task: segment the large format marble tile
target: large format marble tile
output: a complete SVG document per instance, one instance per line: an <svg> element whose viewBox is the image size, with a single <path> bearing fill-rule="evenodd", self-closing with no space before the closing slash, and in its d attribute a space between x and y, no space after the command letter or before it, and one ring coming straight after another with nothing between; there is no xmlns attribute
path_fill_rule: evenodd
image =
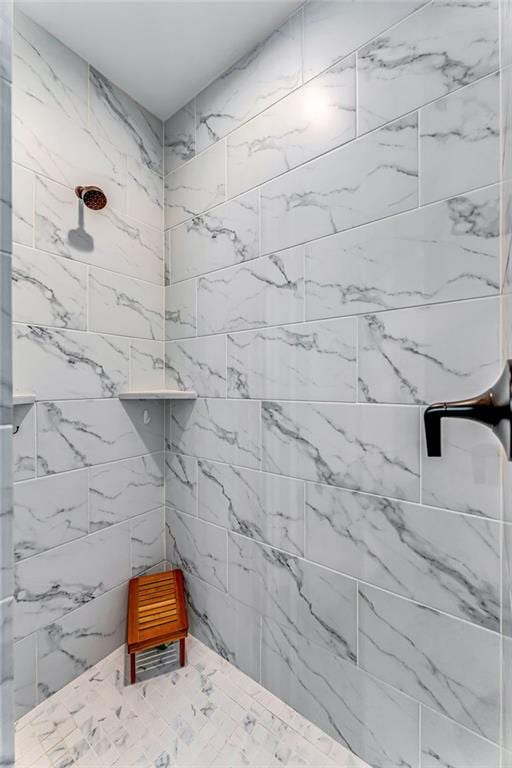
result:
<svg viewBox="0 0 512 768"><path fill-rule="evenodd" d="M7 0L0 4L0 77L8 82L12 82L12 38L13 16L13 4L12 0Z"/></svg>
<svg viewBox="0 0 512 768"><path fill-rule="evenodd" d="M252 191L244 195L220 205L212 210L197 216L170 231L171 271L172 283L255 258L259 255L259 215L258 192Z"/></svg>
<svg viewBox="0 0 512 768"><path fill-rule="evenodd" d="M297 13L271 34L269 38L242 58L196 97L196 145L199 152L284 96L301 83L301 14Z"/></svg>
<svg viewBox="0 0 512 768"><path fill-rule="evenodd" d="M12 482L12 444L11 439L12 429L11 425L0 426L0 601L9 598L13 592L13 528L14 524Z"/></svg>
<svg viewBox="0 0 512 768"><path fill-rule="evenodd" d="M12 175L11 152L12 137L11 120L11 87L10 83L0 78L0 139L2 147L2 165L0 169L0 252L10 255L12 248Z"/></svg>
<svg viewBox="0 0 512 768"><path fill-rule="evenodd" d="M226 269L199 279L197 293L198 335L301 321L304 316L304 257L302 248L296 248L283 253L268 256Z"/></svg>
<svg viewBox="0 0 512 768"><path fill-rule="evenodd" d="M259 402L250 402L209 399L201 399L191 402L174 402L170 410L171 446L172 451L213 460L222 461L252 468L259 468L261 451L260 406Z"/></svg>
<svg viewBox="0 0 512 768"><path fill-rule="evenodd" d="M446 420L442 428L442 458L427 458L423 424L421 441L422 459L422 503L491 518L500 518L500 471L501 447L496 438L488 428L480 424L467 421Z"/></svg>
<svg viewBox="0 0 512 768"><path fill-rule="evenodd" d="M66 614L124 582L130 578L130 535L129 524L123 524L82 538L17 563L15 570L15 594L16 602L15 625L15 638L19 639L50 624Z"/></svg>
<svg viewBox="0 0 512 768"><path fill-rule="evenodd" d="M197 310L196 311L197 300L197 286L195 280L190 280L174 285L165 287L165 336L166 340L178 339L196 336Z"/></svg>
<svg viewBox="0 0 512 768"><path fill-rule="evenodd" d="M372 42L358 52L358 132L364 132L475 80L498 68L498 15L497 0L435 0L423 9Z"/></svg>
<svg viewBox="0 0 512 768"><path fill-rule="evenodd" d="M290 94L230 135L227 140L227 185L230 197L281 174L354 138L356 133L355 76L355 57L351 56L337 64L322 75Z"/></svg>
<svg viewBox="0 0 512 768"><path fill-rule="evenodd" d="M335 316L494 294L499 292L499 197L496 188L456 198L315 242L306 246L306 314L308 319Z"/></svg>
<svg viewBox="0 0 512 768"><path fill-rule="evenodd" d="M421 707L421 761L422 768L484 768L498 768L500 764L499 747L479 737L472 732L437 714L426 707Z"/></svg>
<svg viewBox="0 0 512 768"><path fill-rule="evenodd" d="M303 637L265 618L262 625L261 681L264 686L375 768L389 768L395 766L418 768L418 732L419 708L417 703L394 689L374 679L352 664L309 642Z"/></svg>
<svg viewBox="0 0 512 768"><path fill-rule="evenodd" d="M153 510L135 518L131 522L131 577L137 576L160 563L165 559L165 511L163 507Z"/></svg>
<svg viewBox="0 0 512 768"><path fill-rule="evenodd" d="M73 51L23 13L17 11L15 15L13 49L14 82L16 89L29 96L32 103L44 103L57 110L58 120L67 117L80 124L85 124L87 120L88 92L88 64Z"/></svg>
<svg viewBox="0 0 512 768"><path fill-rule="evenodd" d="M195 100L193 99L176 113L164 122L164 153L163 157L164 165L164 173L166 174L173 170L194 156L195 152Z"/></svg>
<svg viewBox="0 0 512 768"><path fill-rule="evenodd" d="M171 508L166 508L166 558L172 566L181 568L218 589L227 591L227 565L228 551L227 532L223 529L192 516L180 513Z"/></svg>
<svg viewBox="0 0 512 768"><path fill-rule="evenodd" d="M127 211L129 216L161 230L163 219L163 182L161 176L129 156L127 162Z"/></svg>
<svg viewBox="0 0 512 768"><path fill-rule="evenodd" d="M199 460L198 465L198 511L199 517L232 530L245 536L276 547L291 553L300 555L304 554L304 485L301 481L205 460Z"/></svg>
<svg viewBox="0 0 512 768"><path fill-rule="evenodd" d="M210 208L225 201L225 143L221 142L165 176L164 184L165 226L170 227L177 225Z"/></svg>
<svg viewBox="0 0 512 768"><path fill-rule="evenodd" d="M422 109L420 115L420 161L422 171L420 175L420 196L422 204L497 182L500 174L499 90L500 78L495 74L445 97Z"/></svg>
<svg viewBox="0 0 512 768"><path fill-rule="evenodd" d="M372 674L483 736L497 742L499 734L500 639L497 634L372 588L359 586L359 664Z"/></svg>
<svg viewBox="0 0 512 768"><path fill-rule="evenodd" d="M130 389L135 390L160 389L164 387L164 345L163 341L157 341L142 339L132 339L130 342Z"/></svg>
<svg viewBox="0 0 512 768"><path fill-rule="evenodd" d="M380 130L336 150L263 186L261 190L261 245L263 252L274 251L407 210L417 206L418 151L417 146L417 115L411 115L387 126Z"/></svg>
<svg viewBox="0 0 512 768"><path fill-rule="evenodd" d="M13 327L13 379L15 392L32 392L38 400L104 397L116 397L120 391L128 389L128 340L116 337L15 323Z"/></svg>
<svg viewBox="0 0 512 768"><path fill-rule="evenodd" d="M221 335L209 337L186 339L179 341L167 342L165 346L165 383L167 388L182 390L193 390L201 397L226 397L226 337Z"/></svg>
<svg viewBox="0 0 512 768"><path fill-rule="evenodd" d="M68 615L55 619L46 627L38 632L38 700L42 701L123 644L126 634L126 622L127 588L123 585L111 590L80 607Z"/></svg>
<svg viewBox="0 0 512 768"><path fill-rule="evenodd" d="M166 505L179 511L194 515L197 513L197 460L192 457L172 453L168 450L165 455L165 499Z"/></svg>
<svg viewBox="0 0 512 768"><path fill-rule="evenodd" d="M89 271L88 290L88 326L89 330L157 340L163 338L163 307L162 290L160 286L92 267Z"/></svg>
<svg viewBox="0 0 512 768"><path fill-rule="evenodd" d="M14 245L12 263L13 317L13 321L85 330L86 322L86 266L72 261L19 245Z"/></svg>
<svg viewBox="0 0 512 768"><path fill-rule="evenodd" d="M364 316L359 320L358 337L358 361L359 399L368 402L395 402L420 404L469 398L488 388L501 371L499 340L500 308L498 297L492 299L399 310Z"/></svg>
<svg viewBox="0 0 512 768"><path fill-rule="evenodd" d="M17 560L24 559L86 535L89 531L88 492L88 478L86 469L48 477L35 479L14 484L14 553Z"/></svg>
<svg viewBox="0 0 512 768"><path fill-rule="evenodd" d="M494 630L499 630L500 598L500 532L498 523L381 497L352 492L337 488L307 483L306 489L306 554L309 559L333 569Z"/></svg>
<svg viewBox="0 0 512 768"><path fill-rule="evenodd" d="M357 321L351 317L345 319L294 325L228 335L227 361L228 373L228 397L267 398L303 400L354 401L356 397L356 351Z"/></svg>
<svg viewBox="0 0 512 768"><path fill-rule="evenodd" d="M97 137L86 125L80 125L63 115L45 100L39 101L15 90L13 117L13 160L28 169L72 189L78 184L86 185L93 176L95 184L104 189L110 206L121 214L126 213L127 168L126 157L117 147Z"/></svg>
<svg viewBox="0 0 512 768"><path fill-rule="evenodd" d="M161 285L163 274L163 266L161 233L156 229L126 218L108 206L102 211L90 211L79 202L73 190L45 179L37 178L36 188L35 245L42 250L77 260L91 265L109 269Z"/></svg>
<svg viewBox="0 0 512 768"><path fill-rule="evenodd" d="M36 680L37 674L36 670L37 654L37 634L34 633L13 644L13 648L14 658L14 715L15 719L20 718L34 708L37 702Z"/></svg>
<svg viewBox="0 0 512 768"><path fill-rule="evenodd" d="M257 681L260 676L260 616L248 607L232 599L229 595L214 588L189 574L186 580L186 587L190 630L194 637L200 640L225 659Z"/></svg>
<svg viewBox="0 0 512 768"><path fill-rule="evenodd" d="M21 405L12 410L13 416L12 458L13 474L12 478L14 482L35 477L36 472L35 465L36 461L35 452L36 448L35 421L35 414L36 408L32 405Z"/></svg>
<svg viewBox="0 0 512 768"><path fill-rule="evenodd" d="M364 2L321 0L312 0L304 5L303 69L306 81L340 59L363 45L377 35L403 18L423 4L426 0L368 0Z"/></svg>
<svg viewBox="0 0 512 768"><path fill-rule="evenodd" d="M47 402L37 404L38 458L38 474L44 475L145 454L155 451L161 451L163 447L163 408L160 402L122 402L116 399Z"/></svg>
<svg viewBox="0 0 512 768"><path fill-rule="evenodd" d="M12 308L11 304L12 292L11 266L12 260L10 254L0 252L0 425L12 423L12 331L11 325L12 315Z"/></svg>
<svg viewBox="0 0 512 768"><path fill-rule="evenodd" d="M328 649L337 656L356 662L356 600L357 586L355 580L271 548L236 534L229 533L228 579L230 595L253 608L259 613L274 620L288 629L299 633L302 637Z"/></svg>
<svg viewBox="0 0 512 768"><path fill-rule="evenodd" d="M409 407L344 404L291 404L267 401L262 403L262 468L277 473L354 489L386 494L412 501L419 501L419 420L417 410Z"/></svg>
<svg viewBox="0 0 512 768"><path fill-rule="evenodd" d="M163 129L162 122L110 81L93 67L89 67L89 120L92 130L98 135L116 146L122 151L157 173L162 174L162 149Z"/></svg>
<svg viewBox="0 0 512 768"><path fill-rule="evenodd" d="M0 680L0 766L7 768L13 768L14 764L13 714L13 695L14 679L12 637L13 614L14 608L13 600L10 598L0 603L0 657L1 661Z"/></svg>
<svg viewBox="0 0 512 768"><path fill-rule="evenodd" d="M34 194L35 176L32 172L13 163L12 168L12 238L14 243L30 246L33 244L34 234Z"/></svg>

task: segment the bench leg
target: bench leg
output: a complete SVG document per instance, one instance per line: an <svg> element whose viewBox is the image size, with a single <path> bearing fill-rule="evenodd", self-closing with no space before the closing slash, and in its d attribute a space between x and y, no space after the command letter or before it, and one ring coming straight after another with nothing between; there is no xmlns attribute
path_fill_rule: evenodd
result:
<svg viewBox="0 0 512 768"><path fill-rule="evenodd" d="M179 640L180 648L180 667L186 666L185 665L186 657L185 642L185 638L183 638Z"/></svg>
<svg viewBox="0 0 512 768"><path fill-rule="evenodd" d="M133 684L136 682L136 672L135 657L135 653L131 653L133 654L130 654L130 683Z"/></svg>

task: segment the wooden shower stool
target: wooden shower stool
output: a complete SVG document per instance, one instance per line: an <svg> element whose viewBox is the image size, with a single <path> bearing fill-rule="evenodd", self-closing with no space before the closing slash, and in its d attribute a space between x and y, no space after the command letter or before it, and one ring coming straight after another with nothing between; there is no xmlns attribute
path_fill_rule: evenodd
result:
<svg viewBox="0 0 512 768"><path fill-rule="evenodd" d="M135 654L163 644L178 641L180 645L179 654L181 668L185 663L185 639L188 633L188 621L184 589L183 575L181 570L177 569L150 575L147 575L131 579L129 583L127 643L130 656L130 682L134 684L136 676Z"/></svg>

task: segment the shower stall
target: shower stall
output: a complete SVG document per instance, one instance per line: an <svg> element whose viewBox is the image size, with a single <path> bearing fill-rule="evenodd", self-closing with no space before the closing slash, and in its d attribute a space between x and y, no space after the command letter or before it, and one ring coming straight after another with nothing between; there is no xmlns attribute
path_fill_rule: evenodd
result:
<svg viewBox="0 0 512 768"><path fill-rule="evenodd" d="M64 3L0 1L0 767L135 766L370 766L374 768L512 768L512 482L509 361L512 357L512 0L239 0L235 2ZM155 25L183 6L196 15L273 9L274 23L222 71L212 65L205 82L168 113L151 111L148 100L97 61L95 49L71 44L58 17L80 27L84 6L117 17L121 37L137 17ZM121 682L128 582L133 576L172 568L183 569L191 635L188 667L128 688ZM429 451L424 428L428 405L458 401L459 411L431 410ZM459 404L490 390L504 372L499 388L471 406ZM172 94L177 84L163 75L157 89ZM180 696L193 702L178 711Z"/></svg>

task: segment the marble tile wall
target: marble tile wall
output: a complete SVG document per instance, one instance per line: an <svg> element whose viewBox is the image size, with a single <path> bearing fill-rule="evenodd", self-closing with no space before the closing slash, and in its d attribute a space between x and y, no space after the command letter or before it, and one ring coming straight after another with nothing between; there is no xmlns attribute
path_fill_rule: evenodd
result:
<svg viewBox="0 0 512 768"><path fill-rule="evenodd" d="M11 340L11 275L12 253L12 166L11 143L12 39L12 1L0 2L0 767L13 768L14 764L13 659L13 620L14 616L12 542L13 514L12 505L12 379Z"/></svg>
<svg viewBox="0 0 512 768"><path fill-rule="evenodd" d="M422 424L423 406L435 400L465 398L491 385L501 369L512 324L510 264L512 165L508 143L512 122L512 16L509 0L384 0L361 2L311 0L280 29L166 122L164 132L166 263L165 377L169 384L198 390L196 403L174 403L166 412L166 559L186 571L192 632L375 767L488 768L512 767L512 621L510 535L512 476L492 435L481 426L462 422L445 425L443 459L426 457Z"/></svg>
<svg viewBox="0 0 512 768"><path fill-rule="evenodd" d="M161 403L121 402L117 394L130 388L160 388L164 380L164 346L162 212L162 124L88 64L24 15L16 12L14 33L13 128L13 372L15 392L35 394L36 405L15 407L14 414L14 613L8 617L14 635L15 703L18 717L124 642L128 579L160 564L164 558L164 412ZM102 185L110 203L101 213L85 209L73 193L77 184Z"/></svg>

